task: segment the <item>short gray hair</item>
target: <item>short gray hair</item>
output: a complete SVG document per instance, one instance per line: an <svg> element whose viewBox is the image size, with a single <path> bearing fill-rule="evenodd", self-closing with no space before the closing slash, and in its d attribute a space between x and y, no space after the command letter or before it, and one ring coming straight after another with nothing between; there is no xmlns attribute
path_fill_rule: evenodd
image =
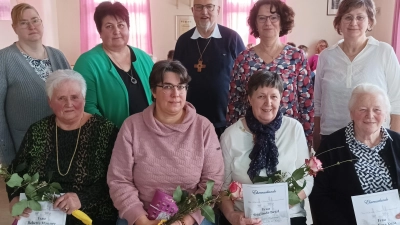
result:
<svg viewBox="0 0 400 225"><path fill-rule="evenodd" d="M376 85L367 83L363 83L358 85L353 89L348 105L348 107L350 111L352 110L360 95L365 94L380 95L383 97L384 101L383 103L385 107L386 113L386 114L390 115L391 106L389 98L387 94L383 89Z"/></svg>
<svg viewBox="0 0 400 225"><path fill-rule="evenodd" d="M80 86L82 94L85 99L86 95L86 92L87 88L86 83L84 79L81 74L75 71L68 69L66 70L58 70L51 73L49 75L46 81L46 90L47 96L51 99L54 89L58 87L58 86L66 81L73 81L77 82Z"/></svg>

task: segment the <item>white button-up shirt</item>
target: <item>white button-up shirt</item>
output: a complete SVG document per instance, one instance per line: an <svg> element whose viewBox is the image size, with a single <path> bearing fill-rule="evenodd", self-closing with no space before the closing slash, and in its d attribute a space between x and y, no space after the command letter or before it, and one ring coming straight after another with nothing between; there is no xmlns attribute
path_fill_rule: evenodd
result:
<svg viewBox="0 0 400 225"><path fill-rule="evenodd" d="M400 65L392 47L386 43L378 41L372 37L368 37L368 42L364 49L351 61L339 46L343 40L325 50L320 54L316 72L314 94L315 116L321 119L320 126L322 135L328 135L346 126L350 121L350 113L348 108L348 104L353 88L362 83L368 83L377 85L381 88L388 94L391 105L391 110L390 114L395 114L400 115ZM389 115L383 126L389 127L390 123Z"/></svg>
<svg viewBox="0 0 400 225"><path fill-rule="evenodd" d="M202 37L197 28L198 27L196 27L194 32L192 36L191 35L191 39L196 39L200 38L207 39L211 37L216 38L222 38L221 34L218 27L218 24L216 24L212 34L211 33L210 37Z"/></svg>

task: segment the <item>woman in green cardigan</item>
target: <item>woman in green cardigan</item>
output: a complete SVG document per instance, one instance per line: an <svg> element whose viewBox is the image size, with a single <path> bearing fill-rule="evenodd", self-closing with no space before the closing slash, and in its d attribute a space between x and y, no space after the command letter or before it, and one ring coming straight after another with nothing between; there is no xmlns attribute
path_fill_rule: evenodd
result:
<svg viewBox="0 0 400 225"><path fill-rule="evenodd" d="M111 121L119 127L128 116L140 112L152 103L151 93L148 80L153 64L153 62L148 54L141 50L127 45L129 37L129 14L127 9L120 3L103 2L97 6L94 15L94 19L98 31L103 42L80 56L73 69L82 74L87 84L87 91L85 111L92 114L97 114L103 116Z"/></svg>

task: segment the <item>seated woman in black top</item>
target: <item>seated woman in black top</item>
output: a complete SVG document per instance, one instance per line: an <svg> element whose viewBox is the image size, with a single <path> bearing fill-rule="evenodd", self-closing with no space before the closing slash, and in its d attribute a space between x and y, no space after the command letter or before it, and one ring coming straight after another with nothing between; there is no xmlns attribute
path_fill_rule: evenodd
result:
<svg viewBox="0 0 400 225"><path fill-rule="evenodd" d="M50 106L54 114L44 118L30 126L23 140L19 152L9 168L14 168L26 161L27 167L20 175L27 173L32 175L38 172L43 181L49 173L53 171L51 181L60 183L62 190L65 194L55 201L54 207L62 210L68 214L66 225L81 225L82 223L70 214L75 210L79 209L87 214L93 221L93 225L115 225L117 218L117 211L113 206L106 181L106 176L109 162L118 131L117 127L105 118L84 112L86 89L86 82L80 74L71 70L59 70L49 75L46 81L46 90ZM23 188L14 193L14 189L7 187L10 204L10 209L19 199L19 194ZM32 209L26 208L22 216L28 216Z"/></svg>
<svg viewBox="0 0 400 225"><path fill-rule="evenodd" d="M370 84L362 84L353 89L349 104L349 108L352 121L345 127L335 132L323 139L317 152L324 168L339 162L348 161L319 173L314 180L314 186L309 199L313 216L314 224L321 225L352 225L356 223L351 197L352 196L374 193L395 189L399 189L400 163L400 134L385 128L382 125L390 112L390 103L387 95L380 87ZM397 214L396 218L400 219L400 214Z"/></svg>

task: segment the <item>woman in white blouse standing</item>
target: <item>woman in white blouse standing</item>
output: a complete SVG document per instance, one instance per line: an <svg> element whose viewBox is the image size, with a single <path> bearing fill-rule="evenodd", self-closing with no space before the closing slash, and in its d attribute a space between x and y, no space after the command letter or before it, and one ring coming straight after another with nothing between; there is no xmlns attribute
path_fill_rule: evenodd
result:
<svg viewBox="0 0 400 225"><path fill-rule="evenodd" d="M262 70L254 73L250 78L248 82L248 99L250 107L247 109L245 117L240 119L225 130L221 137L221 147L223 155L225 168L225 172L224 184L222 190L227 190L229 185L233 180L243 184L251 184L255 176L265 176L279 170L285 173L291 173L304 164L305 160L309 158L309 152L303 127L297 120L283 115L279 108L283 90L283 82L279 75L268 71ZM244 204L242 200L231 201L229 197L222 197L221 210L226 220L221 218L220 225L229 223L233 225L245 224L260 225L261 221L255 218L244 218ZM306 213L304 209L304 201L291 207L289 211L291 219L291 225L306 225ZM311 192L313 185L313 177L307 175L306 179L306 186L298 195L301 200L305 199Z"/></svg>
<svg viewBox="0 0 400 225"><path fill-rule="evenodd" d="M343 35L343 40L323 51L320 56L317 68L317 75L315 81L314 104L315 104L314 149L316 150L319 146L321 137L328 135L345 126L350 122L350 115L347 109L347 103L350 97L352 89L359 84L367 82L377 85L381 88L388 94L392 108L390 116L385 123L384 126L400 133L400 93L398 86L400 83L400 66L393 49L389 44L379 41L370 36L366 36L366 31L371 31L373 26L376 22L375 15L375 5L373 0L343 0L340 4L337 15L334 20L334 26L338 33Z"/></svg>

